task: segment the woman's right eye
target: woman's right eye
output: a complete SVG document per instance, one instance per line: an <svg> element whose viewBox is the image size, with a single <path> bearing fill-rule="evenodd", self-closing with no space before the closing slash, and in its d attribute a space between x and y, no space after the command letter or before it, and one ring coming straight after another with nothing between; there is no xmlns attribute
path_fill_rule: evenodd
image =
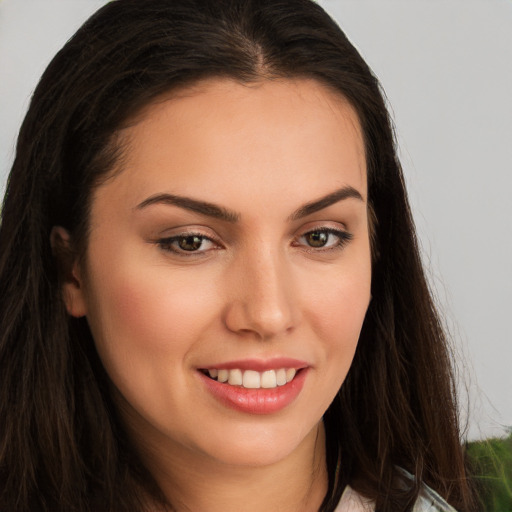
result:
<svg viewBox="0 0 512 512"><path fill-rule="evenodd" d="M161 239L157 241L158 246L164 250L183 256L187 256L195 254L203 254L208 251L217 248L218 246L214 241L204 235L192 233L187 233Z"/></svg>

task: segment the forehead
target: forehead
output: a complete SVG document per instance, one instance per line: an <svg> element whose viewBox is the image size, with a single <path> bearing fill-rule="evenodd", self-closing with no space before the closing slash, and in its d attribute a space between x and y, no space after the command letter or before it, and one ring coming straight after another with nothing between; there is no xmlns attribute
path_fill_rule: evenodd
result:
<svg viewBox="0 0 512 512"><path fill-rule="evenodd" d="M97 191L101 196L105 188L115 184L117 194L123 194L131 204L136 204L152 194L164 192L195 196L202 195L243 205L246 197L266 196L270 202L279 197L283 202L282 189L286 188L291 198L296 197L299 202L323 195L339 187L349 185L359 190L362 196L366 198L366 166L362 133L356 112L344 97L314 80L267 80L246 85L227 79L212 79L159 98L145 108L130 125L119 134L125 148L120 167L113 180L108 181Z"/></svg>

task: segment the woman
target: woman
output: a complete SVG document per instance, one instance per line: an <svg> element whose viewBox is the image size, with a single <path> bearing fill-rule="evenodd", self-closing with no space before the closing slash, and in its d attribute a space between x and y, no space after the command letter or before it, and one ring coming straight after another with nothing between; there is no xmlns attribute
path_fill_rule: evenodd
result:
<svg viewBox="0 0 512 512"><path fill-rule="evenodd" d="M297 510L452 510L445 500L461 511L473 507L459 435L454 388L446 342L424 278L390 123L376 78L334 22L310 0L115 0L98 11L57 54L38 85L23 125L3 207L0 241L1 318L0 511Z"/></svg>

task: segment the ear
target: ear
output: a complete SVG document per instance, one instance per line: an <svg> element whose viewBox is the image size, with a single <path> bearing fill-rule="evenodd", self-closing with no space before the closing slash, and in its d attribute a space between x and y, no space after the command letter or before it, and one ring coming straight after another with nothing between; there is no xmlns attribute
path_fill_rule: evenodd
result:
<svg viewBox="0 0 512 512"><path fill-rule="evenodd" d="M60 284L63 297L67 312L74 317L81 317L86 315L87 311L85 296L84 284L77 256L72 246L71 237L69 233L65 228L58 226L54 226L51 231L50 240L52 251L57 263Z"/></svg>

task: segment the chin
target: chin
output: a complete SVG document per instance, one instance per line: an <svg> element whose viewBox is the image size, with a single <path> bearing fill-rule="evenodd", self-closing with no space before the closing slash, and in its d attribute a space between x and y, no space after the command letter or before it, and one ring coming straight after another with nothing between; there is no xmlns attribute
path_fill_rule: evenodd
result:
<svg viewBox="0 0 512 512"><path fill-rule="evenodd" d="M303 450L310 451L315 444L318 434L317 424L311 429L304 431L300 431L289 425L277 429L272 427L253 424L249 427L238 429L238 432L226 435L221 439L211 436L209 445L201 450L220 463L231 466L248 467L262 467L274 465Z"/></svg>

